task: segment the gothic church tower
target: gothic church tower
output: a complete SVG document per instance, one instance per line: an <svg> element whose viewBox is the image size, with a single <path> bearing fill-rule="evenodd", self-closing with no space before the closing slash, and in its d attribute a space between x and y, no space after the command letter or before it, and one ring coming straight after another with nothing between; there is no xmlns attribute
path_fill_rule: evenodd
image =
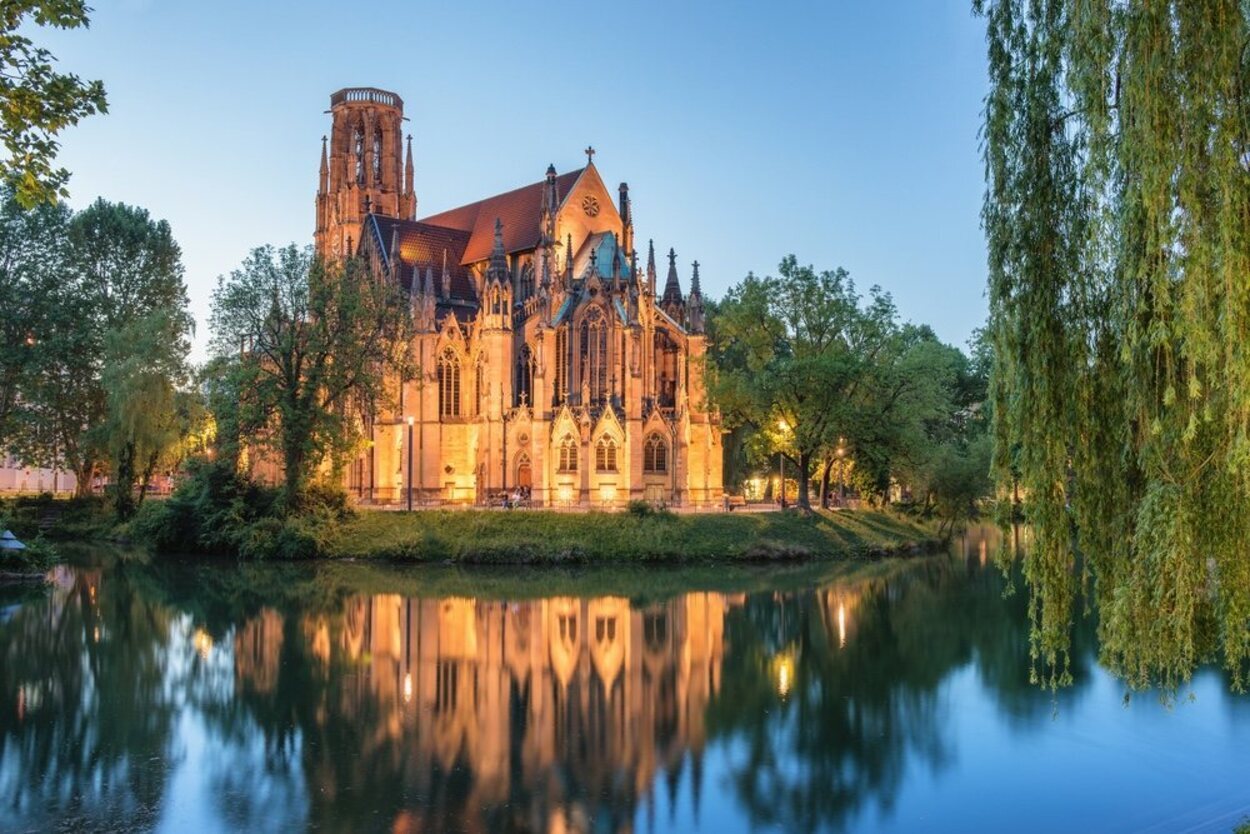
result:
<svg viewBox="0 0 1250 834"><path fill-rule="evenodd" d="M360 242L352 237L359 234L364 217L371 213L403 220L415 220L416 199L412 184L414 176L410 135L405 146L402 131L403 101L397 94L373 88L345 88L331 95L332 128L330 138L323 137L316 208L315 246L318 253L330 257L346 256Z"/></svg>

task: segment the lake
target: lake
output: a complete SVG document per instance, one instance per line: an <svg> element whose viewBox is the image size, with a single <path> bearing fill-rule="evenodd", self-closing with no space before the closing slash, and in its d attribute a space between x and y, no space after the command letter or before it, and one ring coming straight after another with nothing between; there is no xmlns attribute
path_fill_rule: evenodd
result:
<svg viewBox="0 0 1250 834"><path fill-rule="evenodd" d="M871 564L599 570L404 568L361 564L263 565L155 562L110 551L86 552L54 572L50 590L0 590L0 831L421 831L650 832L819 831L1230 831L1250 813L1250 697L1231 695L1225 674L1206 668L1176 697L1132 693L1099 666L1092 622L1076 627L1072 686L1055 694L1030 685L1026 601L991 563L998 533L974 529L943 555Z"/></svg>

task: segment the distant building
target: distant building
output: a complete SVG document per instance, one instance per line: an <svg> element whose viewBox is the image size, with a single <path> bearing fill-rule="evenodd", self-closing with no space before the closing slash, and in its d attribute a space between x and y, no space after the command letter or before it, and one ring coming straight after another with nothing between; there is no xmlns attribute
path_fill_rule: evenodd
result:
<svg viewBox="0 0 1250 834"><path fill-rule="evenodd" d="M77 483L76 475L68 470L24 466L20 460L13 456L0 457L0 494L38 494L42 493L71 494L75 491Z"/></svg>
<svg viewBox="0 0 1250 834"><path fill-rule="evenodd" d="M702 366L707 346L698 265L694 262L689 295L683 295L674 250L670 250L664 289L658 293L654 248L649 244L645 265L638 264L628 186L621 182L615 203L587 150L587 166L561 174L549 166L542 181L418 220L411 138L402 139L403 102L397 95L372 88L350 88L331 95L332 135L323 141L316 206L315 248L328 258L357 253L369 259L376 274L399 284L407 293L418 331L411 348L421 370L418 379L401 380L398 408L365 416L372 447L349 467L346 486L362 500L401 501L407 485L418 499L474 503L519 490L538 505L619 506L631 499L690 505L717 505L722 497L722 450L719 417L706 401ZM408 418L413 420L413 483L406 485Z"/></svg>

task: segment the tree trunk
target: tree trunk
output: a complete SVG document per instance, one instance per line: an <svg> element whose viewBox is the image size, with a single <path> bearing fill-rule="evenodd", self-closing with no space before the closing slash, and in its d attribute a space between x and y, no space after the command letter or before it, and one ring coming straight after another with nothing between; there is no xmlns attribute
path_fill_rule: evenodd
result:
<svg viewBox="0 0 1250 834"><path fill-rule="evenodd" d="M828 495L830 484L830 476L832 465L832 459L827 459L824 463L824 467L821 479L820 496L820 504L822 509L828 508Z"/></svg>
<svg viewBox="0 0 1250 834"><path fill-rule="evenodd" d="M800 453L798 457L798 494L797 505L804 510L810 510L810 499L809 495L810 483L810 476L809 472L811 456L811 453Z"/></svg>
<svg viewBox="0 0 1250 834"><path fill-rule="evenodd" d="M151 478L154 472L158 459L158 455L154 452L150 456L141 476L140 487L136 504L136 510L141 506L144 500L151 482Z"/></svg>
<svg viewBox="0 0 1250 834"><path fill-rule="evenodd" d="M305 475L304 469L306 457L302 440L288 437L284 445L284 475L283 494L285 507L288 511L298 508L302 500Z"/></svg>
<svg viewBox="0 0 1250 834"><path fill-rule="evenodd" d="M85 498L91 496L91 481L95 470L94 461L86 460L73 467L76 478L75 495L76 498Z"/></svg>
<svg viewBox="0 0 1250 834"><path fill-rule="evenodd" d="M134 514L135 506L133 491L135 479L135 445L132 441L124 444L118 456L114 470L114 482L113 487L115 512L118 520L123 521L128 519Z"/></svg>

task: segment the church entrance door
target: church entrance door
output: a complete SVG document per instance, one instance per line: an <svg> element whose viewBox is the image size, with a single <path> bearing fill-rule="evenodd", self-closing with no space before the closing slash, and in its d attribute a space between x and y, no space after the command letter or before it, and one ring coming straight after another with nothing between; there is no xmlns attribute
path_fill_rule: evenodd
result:
<svg viewBox="0 0 1250 834"><path fill-rule="evenodd" d="M516 480L517 486L526 489L532 488L532 472L530 460L528 455L522 454L517 463Z"/></svg>

